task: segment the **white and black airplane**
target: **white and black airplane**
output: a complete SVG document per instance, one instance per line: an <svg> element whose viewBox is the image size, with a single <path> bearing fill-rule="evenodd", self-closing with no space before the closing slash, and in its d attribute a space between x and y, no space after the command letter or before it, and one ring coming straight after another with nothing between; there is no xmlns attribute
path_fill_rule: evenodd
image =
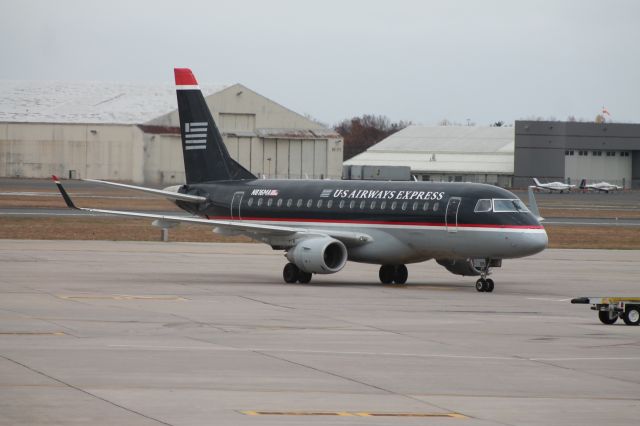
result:
<svg viewBox="0 0 640 426"><path fill-rule="evenodd" d="M590 184L586 184L586 179L582 179L579 188L585 190L583 189L608 193L614 191L622 190L623 188L622 186L618 186L604 181L598 183Z"/></svg>
<svg viewBox="0 0 640 426"><path fill-rule="evenodd" d="M480 277L476 283L476 290L491 292L495 283L487 277L492 267L500 267L503 259L525 257L544 250L548 242L547 234L538 219L537 208L532 207L533 213L511 192L491 185L467 183L457 183L307 180L269 180L259 179L231 158L191 70L176 68L175 75L186 179L186 184L159 190L108 182L103 183L142 191L166 197L194 217L185 217L84 208L80 210L118 215L148 218L167 226L183 223L199 224L213 228L217 232L245 235L283 251L289 262L284 266L283 277L287 283L308 283L314 274L332 274L340 271L348 260L381 265L378 278L384 283L405 283L408 277L407 264L433 259L454 274ZM54 178L69 208L77 208L58 180Z"/></svg>
<svg viewBox="0 0 640 426"><path fill-rule="evenodd" d="M535 188L543 190L547 190L550 192L558 192L562 193L565 191L570 191L576 187L576 185L564 184L566 183L555 181L557 182L541 183L537 178L533 178L535 184Z"/></svg>

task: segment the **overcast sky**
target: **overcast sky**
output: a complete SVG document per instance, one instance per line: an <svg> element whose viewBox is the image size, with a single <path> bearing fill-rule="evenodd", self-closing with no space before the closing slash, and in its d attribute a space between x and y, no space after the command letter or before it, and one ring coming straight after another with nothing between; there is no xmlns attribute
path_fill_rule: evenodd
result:
<svg viewBox="0 0 640 426"><path fill-rule="evenodd" d="M565 119L569 116L592 120L605 105L616 122L640 122L640 1L498 0L383 1L315 0L196 1L176 0L78 0L33 1L0 0L0 79L93 80L128 82L173 82L173 66L192 67L200 83L240 83L300 113L308 114L329 125L346 118L367 113L385 115L394 120L408 120L428 126L444 118L466 124L468 119L480 125L533 117Z"/></svg>

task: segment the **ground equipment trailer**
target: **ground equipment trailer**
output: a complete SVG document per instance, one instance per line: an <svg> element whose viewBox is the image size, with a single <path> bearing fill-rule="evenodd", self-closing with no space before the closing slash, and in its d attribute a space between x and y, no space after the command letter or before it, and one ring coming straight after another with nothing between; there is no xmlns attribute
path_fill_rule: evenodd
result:
<svg viewBox="0 0 640 426"><path fill-rule="evenodd" d="M640 325L640 297L581 297L572 299L570 303L577 304L591 304L591 309L598 311L598 316L601 322L609 325L613 324L620 318L628 325Z"/></svg>

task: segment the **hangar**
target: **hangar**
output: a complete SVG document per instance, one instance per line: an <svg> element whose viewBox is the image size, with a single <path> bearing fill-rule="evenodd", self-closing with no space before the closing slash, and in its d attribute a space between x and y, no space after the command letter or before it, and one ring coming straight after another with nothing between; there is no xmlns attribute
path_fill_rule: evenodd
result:
<svg viewBox="0 0 640 426"><path fill-rule="evenodd" d="M515 121L514 186L519 187L530 185L533 177L537 177L547 180L556 180L577 184L584 178L590 181L605 181L629 188L640 188L640 124L618 123L611 123L540 121Z"/></svg>
<svg viewBox="0 0 640 426"><path fill-rule="evenodd" d="M444 126L425 126L411 125L388 137L362 153L344 162L345 165L380 166L384 165L399 166L409 166L413 175L420 180L430 181L471 182L488 183L510 188L513 174L514 129L510 127Z"/></svg>
<svg viewBox="0 0 640 426"><path fill-rule="evenodd" d="M125 181L148 184L165 185L184 182L180 134L174 85L126 84L98 82L78 82L0 81L0 177L46 178L53 174L71 178L88 178ZM342 138L332 130L284 107L240 84L227 86L203 86L202 90L232 157L256 175L271 178L340 178L342 170Z"/></svg>
<svg viewBox="0 0 640 426"><path fill-rule="evenodd" d="M514 127L434 126L410 126L388 137L362 153L344 162L345 166L409 166L413 175L422 180L443 181L458 181L488 183L504 187L524 188L532 184L532 178L536 177L543 181L561 181L578 185L583 178L590 183L604 180L627 188L640 188L640 124L543 121L516 121Z"/></svg>

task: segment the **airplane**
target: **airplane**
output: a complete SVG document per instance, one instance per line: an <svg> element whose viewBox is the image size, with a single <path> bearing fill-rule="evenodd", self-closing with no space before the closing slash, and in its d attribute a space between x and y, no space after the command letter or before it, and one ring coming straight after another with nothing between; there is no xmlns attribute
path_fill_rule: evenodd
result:
<svg viewBox="0 0 640 426"><path fill-rule="evenodd" d="M586 184L586 179L582 179L579 188L585 190L583 189L598 191L608 193L612 191L622 190L623 188L622 186L618 186L604 181L598 183L590 184Z"/></svg>
<svg viewBox="0 0 640 426"><path fill-rule="evenodd" d="M537 189L547 190L550 192L557 191L561 193L565 191L569 191L576 187L576 185L564 184L566 183L555 181L557 182L543 183L539 182L538 178L533 178L535 185Z"/></svg>
<svg viewBox="0 0 640 426"><path fill-rule="evenodd" d="M407 264L433 259L452 273L464 276L479 276L474 288L480 292L493 292L495 282L487 277L493 268L501 267L503 259L519 258L535 254L547 248L548 236L540 223L535 199L531 212L515 194L496 186L472 183L441 183L418 181L279 180L259 179L231 158L192 71L186 68L174 68L186 183L161 190L105 181L93 181L108 185L136 190L165 197L193 216L188 217L76 207L58 178L52 177L68 207L89 212L153 219L156 226L170 227L180 223L200 224L223 234L244 235L283 251L288 262L282 271L285 283L309 283L313 274L332 274L341 271L348 261L381 265L377 277L383 284L405 284L408 278Z"/></svg>

